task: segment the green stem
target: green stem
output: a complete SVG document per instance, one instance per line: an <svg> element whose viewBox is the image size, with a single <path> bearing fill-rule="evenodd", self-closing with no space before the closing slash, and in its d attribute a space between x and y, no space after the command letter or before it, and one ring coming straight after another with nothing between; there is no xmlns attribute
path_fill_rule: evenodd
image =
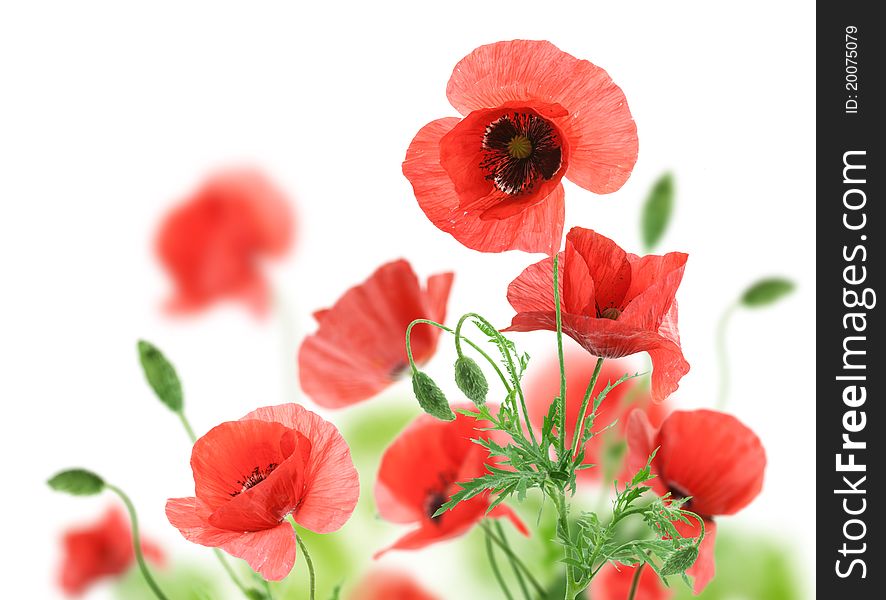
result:
<svg viewBox="0 0 886 600"><path fill-rule="evenodd" d="M505 597L509 600L513 600L513 597L507 586L498 566L495 556L491 538L489 530L485 530L486 534L485 541L485 547L490 566L497 581Z"/></svg>
<svg viewBox="0 0 886 600"><path fill-rule="evenodd" d="M192 444L196 443L197 437L189 421L185 415L184 410L182 409L175 412L179 417L182 424Z"/></svg>
<svg viewBox="0 0 886 600"><path fill-rule="evenodd" d="M513 565L520 569L529 582L539 595L543 597L547 594L546 590L537 580L530 569L521 561L508 542L503 529L499 523L495 523L500 534L500 536L493 533L485 520L481 525L488 537L502 549L511 561Z"/></svg>
<svg viewBox="0 0 886 600"><path fill-rule="evenodd" d="M639 584L641 573L646 565L645 561L636 568L633 576L629 593L627 600L635 600L637 592L639 588Z"/></svg>
<svg viewBox="0 0 886 600"><path fill-rule="evenodd" d="M729 362L726 338L727 327L732 315L738 307L738 303L733 303L725 310L718 323L716 334L716 346L720 372L719 392L716 408L721 409L725 406L728 395L730 385Z"/></svg>
<svg viewBox="0 0 886 600"><path fill-rule="evenodd" d="M560 374L560 393L559 402L560 412L559 435L559 449L558 458L562 458L566 453L566 378L563 345L562 318L562 312L560 300L559 281L559 252L553 256L553 287L556 323L556 331L558 355Z"/></svg>
<svg viewBox="0 0 886 600"><path fill-rule="evenodd" d="M511 552L506 551L505 553L509 560L512 570L525 599L528 600L533 600L526 585L521 568L517 563L515 555ZM492 524L499 538L504 542L505 547L507 547L508 543L505 531L500 522L496 521Z"/></svg>
<svg viewBox="0 0 886 600"><path fill-rule="evenodd" d="M138 520L136 510L130 498L120 488L106 483L106 488L119 496L127 508L131 522L132 541L135 555L140 571L148 586L154 594L160 600L168 600L167 596L163 593L151 574L143 555L141 544Z"/></svg>
<svg viewBox="0 0 886 600"><path fill-rule="evenodd" d="M587 387L583 398L575 428L572 445L573 449L573 457L578 455L580 444L580 440L582 436L585 418L585 414L594 388L597 382L604 360L601 356L597 361L592 377Z"/></svg>
<svg viewBox="0 0 886 600"><path fill-rule="evenodd" d="M308 570L309 576L309 600L315 600L316 586L315 573L312 559L302 538L296 533L296 540L304 556Z"/></svg>

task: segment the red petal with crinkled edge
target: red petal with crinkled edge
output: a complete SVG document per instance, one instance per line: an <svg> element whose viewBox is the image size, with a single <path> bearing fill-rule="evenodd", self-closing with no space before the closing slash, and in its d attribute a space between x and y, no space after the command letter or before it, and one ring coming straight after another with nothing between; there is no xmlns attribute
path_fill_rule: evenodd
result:
<svg viewBox="0 0 886 600"><path fill-rule="evenodd" d="M395 382L408 366L405 344L406 327L414 320L421 318L439 322L445 319L446 306L454 275L450 273L435 275L428 279L427 289L423 290L416 275L407 261L400 259L381 266L365 281L347 291L332 308L318 313L319 329L303 341L298 356L300 381L305 392L322 407L336 408L346 406L371 398ZM415 361L422 364L433 355L439 336L439 329L420 324L412 330L412 348Z"/></svg>
<svg viewBox="0 0 886 600"><path fill-rule="evenodd" d="M310 442L310 455L305 466L304 487L299 506L291 513L298 524L317 533L329 533L340 529L351 516L359 496L359 480L347 443L335 426L318 415L297 404L289 404L259 408L243 417L242 421L257 420L279 423L300 433Z"/></svg>
<svg viewBox="0 0 886 600"><path fill-rule="evenodd" d="M500 252L513 249L529 252L542 252L553 254L560 246L565 216L563 185L558 185L541 201L516 214L499 218L483 218L484 210L467 210L463 208L453 180L441 164L441 141L460 121L456 118L445 118L430 122L418 132L409 147L402 167L404 175L409 179L420 207L435 226L451 235L466 247L485 252Z"/></svg>
<svg viewBox="0 0 886 600"><path fill-rule="evenodd" d="M266 177L257 171L241 169L221 172L211 177L189 198L170 212L159 228L156 241L157 255L175 283L175 295L167 304L167 309L177 313L198 311L215 301L227 298L244 302L258 314L266 313L269 299L266 282L258 264L259 258L281 256L292 244L294 220L288 198Z"/></svg>
<svg viewBox="0 0 886 600"><path fill-rule="evenodd" d="M634 325L639 328L655 330L660 328L675 301L676 293L682 279L688 255L676 251L663 256L646 256L642 258L630 255L632 270L631 285L626 295L627 305L618 320Z"/></svg>
<svg viewBox="0 0 886 600"><path fill-rule="evenodd" d="M693 578L693 590L696 595L702 592L715 575L715 545L717 529L715 521L709 519L704 519L705 529L705 536L699 547L699 555L693 565L686 571L687 575ZM697 537L700 533L700 527L695 519L690 518L691 524L680 522L673 523L679 532L684 538Z"/></svg>
<svg viewBox="0 0 886 600"><path fill-rule="evenodd" d="M631 597L635 600L667 600L675 595L674 591L664 586L655 571L648 567L641 573L638 586L633 596L631 596L631 590L637 566L628 566L618 563L611 563L601 569L599 573L593 579L589 589L593 600L624 600Z"/></svg>
<svg viewBox="0 0 886 600"><path fill-rule="evenodd" d="M432 516L438 507L459 489L457 482L470 480L485 473L489 457L488 452L470 439L488 436L472 418L459 414L453 422L443 422L427 415L418 416L383 453L375 488L376 504L381 517L388 521L400 523L414 523L418 526L387 548L378 552L377 557L392 549L415 549L462 535L485 516L508 518L523 534L529 534L525 526L511 509L501 504L486 515L490 502L488 494L482 494L463 502L436 518Z"/></svg>
<svg viewBox="0 0 886 600"><path fill-rule="evenodd" d="M637 159L638 145L636 127L622 91L604 70L585 60L579 60L546 41L512 40L481 46L460 61L455 67L447 87L447 95L452 105L464 115L479 109L497 107L507 103L534 101L560 104L569 114L556 120L570 146L570 164L565 176L575 183L593 192L602 194L617 191L628 178Z"/></svg>
<svg viewBox="0 0 886 600"><path fill-rule="evenodd" d="M567 247L572 246L576 254L581 256L582 261L564 260L566 274L578 268L580 277L586 273L593 280L595 293L594 302L597 311L602 311L608 308L622 309L632 280L632 269L626 253L612 240L589 229L573 227L566 236ZM598 316L594 313L585 312L583 314Z"/></svg>
<svg viewBox="0 0 886 600"><path fill-rule="evenodd" d="M671 487L680 490L684 495L692 497L690 510L704 516L727 515L734 514L752 501L759 493L762 487L766 462L765 450L755 433L733 416L712 410L675 411L663 422L658 437L661 449L657 459L660 476Z"/></svg>
<svg viewBox="0 0 886 600"><path fill-rule="evenodd" d="M167 500L166 515L171 524L176 527L187 540L204 546L220 548L231 555L245 560L249 566L267 580L278 581L286 577L292 569L296 558L296 542L295 533L290 523L284 522L269 529L251 532L238 532L219 529L207 524L208 509L201 505L197 498L179 498Z"/></svg>
<svg viewBox="0 0 886 600"><path fill-rule="evenodd" d="M615 422L613 430L591 438L584 446L585 457L582 464L593 464L597 467L576 471L581 481L594 481L601 477L603 468L600 464L603 452L611 440L621 439L628 431L629 415L634 411L642 412L658 426L669 410L666 404L653 404L649 394L638 389L638 380L632 377L609 391L599 408L592 430L598 434ZM534 357L535 367L527 372L524 387L530 418L537 431L540 431L553 399L559 395L559 362L554 355L540 359ZM567 377L566 439L572 441L583 398L596 366L597 358L574 347L566 350L564 357ZM593 401L609 382L613 383L626 374L635 374L638 370L638 364L629 360L605 360L592 393L585 417L590 413ZM625 481L627 475L632 476L640 468L626 465L622 472L617 474L620 481Z"/></svg>
<svg viewBox="0 0 886 600"><path fill-rule="evenodd" d="M412 577L405 573L384 570L371 572L357 583L347 596L348 600L439 600L439 598L421 587Z"/></svg>

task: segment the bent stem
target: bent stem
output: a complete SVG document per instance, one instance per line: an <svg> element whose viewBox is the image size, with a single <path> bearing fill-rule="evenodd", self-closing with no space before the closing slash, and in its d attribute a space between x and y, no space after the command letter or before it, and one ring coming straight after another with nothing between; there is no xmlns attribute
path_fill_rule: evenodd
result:
<svg viewBox="0 0 886 600"><path fill-rule="evenodd" d="M485 542L486 551L490 566L502 592L507 600L513 600L513 596L508 588L499 568L495 556L491 536L489 530L484 528L486 533Z"/></svg>
<svg viewBox="0 0 886 600"><path fill-rule="evenodd" d="M727 307L719 321L716 332L716 347L720 372L720 377L718 397L716 407L720 409L724 408L728 395L730 383L728 350L727 349L726 337L727 327L731 317L739 306L738 303L733 303Z"/></svg>
<svg viewBox="0 0 886 600"><path fill-rule="evenodd" d="M635 600L637 592L639 588L639 583L641 574L647 563L643 562L636 569L633 576L627 600Z"/></svg>
<svg viewBox="0 0 886 600"><path fill-rule="evenodd" d="M309 600L315 600L316 586L315 572L313 562L306 546L304 542L296 531L296 539L299 547L305 558L305 561L308 569L309 579ZM293 529L295 529L294 522L293 523Z"/></svg>
<svg viewBox="0 0 886 600"><path fill-rule="evenodd" d="M511 547L506 537L502 526L496 522L495 525L498 534L494 533L487 521L482 521L481 526L489 539L499 546L509 559L512 565L515 569L519 569L535 590L540 596L544 597L547 593L544 587L540 584L531 571L520 559Z"/></svg>
<svg viewBox="0 0 886 600"><path fill-rule="evenodd" d="M130 498L119 488L110 484L105 484L106 488L119 496L125 505L129 514L131 523L132 541L135 555L140 571L148 586L154 594L160 600L168 600L154 579L143 556L137 515L135 507Z"/></svg>

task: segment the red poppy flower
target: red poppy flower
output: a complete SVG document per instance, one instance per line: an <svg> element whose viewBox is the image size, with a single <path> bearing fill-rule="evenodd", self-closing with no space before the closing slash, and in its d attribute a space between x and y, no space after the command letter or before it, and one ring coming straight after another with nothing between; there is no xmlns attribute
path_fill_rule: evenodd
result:
<svg viewBox="0 0 886 600"><path fill-rule="evenodd" d="M643 409L654 425L659 425L669 411L666 405L652 403L648 391L640 388L637 379L629 379L609 391L601 405L592 430L599 433L616 420L618 425L611 431L592 438L585 444L585 456L583 464L600 465L606 441L614 438L623 439L627 424L627 415L634 409ZM559 361L554 357L527 372L524 388L531 422L540 429L553 398L559 396ZM593 374L598 359L577 349L571 349L564 354L567 378L566 439L571 441L586 388ZM626 360L610 360L604 362L591 396L587 413L591 410L593 400L609 382L614 382L627 373L634 374L637 366ZM602 469L598 467L578 470L576 476L586 481L598 480L602 474Z"/></svg>
<svg viewBox="0 0 886 600"><path fill-rule="evenodd" d="M677 498L692 497L683 507L705 518L705 534L699 557L687 573L695 578L694 587L698 594L714 575L714 546L716 531L713 516L734 514L750 503L759 493L762 487L766 458L764 449L757 435L731 415L710 410L674 411L666 418L658 430L653 427L644 413L636 411L630 415L628 424L629 466L635 469L641 468L655 448L659 448L651 466L657 477L648 483L660 495L670 491ZM701 527L694 522L690 524L677 523L677 527L683 537L696 537Z"/></svg>
<svg viewBox="0 0 886 600"><path fill-rule="evenodd" d="M305 338L298 355L300 381L305 393L321 406L335 408L351 405L374 396L396 381L406 370L408 363L405 347L405 331L411 321L421 318L442 322L445 318L447 302L453 279L452 272L430 276L424 289L407 261L401 259L381 266L363 283L350 289L329 309L314 313L319 325L317 332ZM413 329L411 341L414 359L420 364L426 361L434 354L440 330L429 326L418 326Z"/></svg>
<svg viewBox="0 0 886 600"><path fill-rule="evenodd" d="M595 600L625 600L629 596L636 569L635 566L616 565L610 564L603 568L593 579L590 587L591 597ZM674 596L675 592L663 585L655 572L647 566L640 575L638 586L634 600L667 600Z"/></svg>
<svg viewBox="0 0 886 600"><path fill-rule="evenodd" d="M74 596L82 594L95 582L105 577L122 575L134 564L134 552L129 522L119 508L113 507L108 509L103 518L95 524L81 528L73 529L65 533L63 539L64 556L60 572L59 583L62 589L67 595ZM161 565L165 560L162 551L153 543L142 540L142 549L146 558Z"/></svg>
<svg viewBox="0 0 886 600"><path fill-rule="evenodd" d="M220 299L242 300L258 314L266 312L269 302L268 286L257 262L264 257L279 257L285 253L292 241L294 221L290 205L285 195L261 173L249 170L221 172L205 181L197 191L169 213L161 225L156 240L157 255L174 282L176 295L167 303L168 310L175 313L195 312Z"/></svg>
<svg viewBox="0 0 886 600"><path fill-rule="evenodd" d="M416 549L464 534L485 516L509 518L524 535L529 535L526 527L509 507L501 503L486 515L490 503L489 494L480 494L435 518L434 514L459 488L456 484L485 474L490 460L488 451L470 440L490 435L478 429L484 426L472 418L457 413L455 421L444 422L428 415L421 415L407 427L385 451L382 457L375 489L375 496L380 516L389 522L413 524L417 527L383 551L377 553L377 557L391 549Z"/></svg>
<svg viewBox="0 0 886 600"><path fill-rule="evenodd" d="M342 527L353 511L359 495L359 484L348 446L335 426L296 403L256 409L238 421L222 423L198 440L192 450L191 465L194 477L196 497L170 499L165 507L168 519L189 541L206 546L218 547L232 555L246 560L253 569L268 580L280 580L290 572L296 559L296 540L294 530L284 519L290 514L299 525L317 533L330 533Z"/></svg>
<svg viewBox="0 0 886 600"><path fill-rule="evenodd" d="M481 46L457 63L447 86L448 100L464 117L433 120L417 133L407 152L402 171L410 181L419 204L432 223L468 247L485 252L498 252L512 249L553 254L560 247L564 218L564 192L561 181L563 177L599 195L616 191L626 182L636 161L638 149L636 127L622 91L602 68L567 54L546 41L513 40Z"/></svg>
<svg viewBox="0 0 886 600"><path fill-rule="evenodd" d="M439 600L438 596L432 594L424 589L411 577L407 574L393 571L373 571L361 580L348 596L349 600Z"/></svg>
<svg viewBox="0 0 886 600"><path fill-rule="evenodd" d="M616 359L646 350L652 362L651 393L654 402L660 402L677 389L679 380L688 372L689 366L682 354L677 327L677 305L675 295L683 275L687 254L673 252L663 256L639 257L625 252L611 240L591 230L575 227L566 236L566 250L559 255L559 278L563 331L594 356ZM508 286L508 300L517 313L507 331L557 330L553 297L553 258L548 258L528 267Z"/></svg>

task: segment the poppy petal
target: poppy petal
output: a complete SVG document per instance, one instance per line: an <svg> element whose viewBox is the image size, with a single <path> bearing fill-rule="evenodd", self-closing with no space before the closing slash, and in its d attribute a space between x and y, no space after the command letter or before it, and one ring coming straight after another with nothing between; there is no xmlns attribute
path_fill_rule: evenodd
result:
<svg viewBox="0 0 886 600"><path fill-rule="evenodd" d="M541 312L552 311L554 306L553 283L553 258L546 258L525 268L518 277L509 284L507 291L507 300L518 313L527 312ZM563 296L564 267L563 262L564 253L560 253L559 266L559 281L561 296Z"/></svg>
<svg viewBox="0 0 886 600"><path fill-rule="evenodd" d="M682 279L688 254L673 252L663 256L631 257L632 276L630 289L626 293L627 306L620 317L622 321L632 324L641 329L656 330L660 327L672 304L675 300L676 293Z"/></svg>
<svg viewBox="0 0 886 600"><path fill-rule="evenodd" d="M456 118L445 118L430 122L418 132L409 147L403 165L403 173L409 179L420 207L435 226L451 235L467 247L484 252L500 252L513 249L551 254L559 248L562 235L565 212L563 187L558 184L544 199L516 214L497 218L483 218L483 210L470 210L463 207L455 184L441 163L441 141L460 121Z"/></svg>
<svg viewBox="0 0 886 600"><path fill-rule="evenodd" d="M587 61L578 59L560 50L548 41L513 40L481 46L460 61L455 67L447 87L447 95L452 105L464 115L479 109L500 106L509 102L536 101L560 104L569 114L556 121L569 141L571 162L565 176L580 186L596 193L610 193L620 188L628 178L636 161L638 149L636 127L623 93L604 70Z"/></svg>
<svg viewBox="0 0 886 600"><path fill-rule="evenodd" d="M530 531L526 525L512 508L504 504L500 504L491 511L487 513L487 516L491 518L507 518L519 532L526 537L530 537Z"/></svg>
<svg viewBox="0 0 886 600"><path fill-rule="evenodd" d="M591 230L575 227L570 230L566 237L568 245L572 245L576 253L585 259L573 267L573 261L566 260L567 271L574 268L589 272L595 288L594 300L598 311L602 311L608 308L622 308L624 301L632 280L632 269L626 253L612 240Z"/></svg>
<svg viewBox="0 0 886 600"><path fill-rule="evenodd" d="M243 417L243 422L254 419L281 424L304 435L310 443L310 456L305 469L305 486L300 504L292 514L298 524L317 533L329 533L340 529L351 515L359 497L359 480L347 443L335 426L318 415L297 404L292 403L276 406L259 408Z"/></svg>
<svg viewBox="0 0 886 600"><path fill-rule="evenodd" d="M691 498L691 511L707 516L734 514L752 501L759 493L762 487L766 462L765 450L756 434L734 417L724 413L708 410L675 411L663 422L659 435L661 447L660 454L662 478Z"/></svg>
<svg viewBox="0 0 886 600"><path fill-rule="evenodd" d="M319 312L319 329L304 341L299 350L299 376L303 389L316 402L324 407L337 408L368 399L391 385L408 365L405 349L404 334L409 323L418 318L442 319L445 315L445 306L452 280L452 273L438 275L436 279L429 279L427 291L421 289L418 278L407 261L401 259L381 266L364 282L348 290L331 309ZM421 364L434 353L440 330L432 327L417 327L411 339L414 359Z"/></svg>
<svg viewBox="0 0 886 600"><path fill-rule="evenodd" d="M623 600L631 596L634 600L666 600L674 595L673 591L663 585L656 572L647 566L640 575L639 584L633 596L630 595L637 566L629 566L618 563L611 563L606 566L593 578L590 589L593 600Z"/></svg>

